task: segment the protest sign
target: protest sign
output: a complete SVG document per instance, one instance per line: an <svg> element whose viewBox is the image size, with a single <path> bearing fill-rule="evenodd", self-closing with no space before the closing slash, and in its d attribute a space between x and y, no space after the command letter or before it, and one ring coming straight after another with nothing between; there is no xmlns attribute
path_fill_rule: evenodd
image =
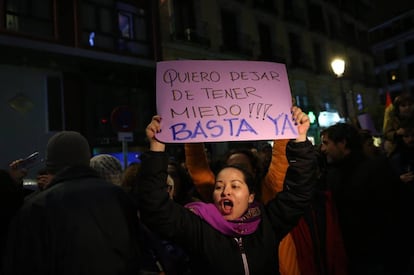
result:
<svg viewBox="0 0 414 275"><path fill-rule="evenodd" d="M186 60L178 61L165 61L157 63L157 112L161 117L161 132L155 136L161 141L168 143L212 142L227 141L267 140L293 138L297 137L297 128L291 118L290 108L292 103L290 89L285 65L280 63L252 61Z"/></svg>

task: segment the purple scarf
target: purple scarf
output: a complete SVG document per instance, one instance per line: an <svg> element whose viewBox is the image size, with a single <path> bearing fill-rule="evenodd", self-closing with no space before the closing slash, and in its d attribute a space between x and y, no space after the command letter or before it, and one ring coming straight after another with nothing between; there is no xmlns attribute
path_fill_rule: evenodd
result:
<svg viewBox="0 0 414 275"><path fill-rule="evenodd" d="M192 202L185 205L185 207L192 211L194 213L199 216L217 230L226 235L234 237L235 236L247 235L251 234L255 232L261 220L261 213L258 202L253 202L249 207L245 214L237 220L228 221L224 219L222 215L214 204L210 203L198 202Z"/></svg>

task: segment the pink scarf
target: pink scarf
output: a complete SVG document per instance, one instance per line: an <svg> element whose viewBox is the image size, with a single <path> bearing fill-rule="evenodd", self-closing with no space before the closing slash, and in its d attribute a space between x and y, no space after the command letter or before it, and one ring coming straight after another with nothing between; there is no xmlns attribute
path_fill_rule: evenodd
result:
<svg viewBox="0 0 414 275"><path fill-rule="evenodd" d="M192 211L194 213L199 216L208 223L214 228L224 234L232 237L251 234L255 232L261 220L261 213L258 202L253 202L249 207L245 214L238 219L230 221L225 220L215 205L210 203L198 202L192 202L185 205L185 207Z"/></svg>

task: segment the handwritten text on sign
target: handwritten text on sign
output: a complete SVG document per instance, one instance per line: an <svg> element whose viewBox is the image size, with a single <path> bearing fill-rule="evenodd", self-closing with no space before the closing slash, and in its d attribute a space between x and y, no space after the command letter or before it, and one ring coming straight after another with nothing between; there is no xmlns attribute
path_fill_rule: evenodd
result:
<svg viewBox="0 0 414 275"><path fill-rule="evenodd" d="M201 61L189 60L187 61L165 61L157 63L157 112L162 118L161 126L163 130L156 136L159 140L170 143L185 142L207 142L251 140L266 140L292 138L297 137L297 128L292 121L290 112L291 104L291 94L285 65L277 63L249 61Z"/></svg>

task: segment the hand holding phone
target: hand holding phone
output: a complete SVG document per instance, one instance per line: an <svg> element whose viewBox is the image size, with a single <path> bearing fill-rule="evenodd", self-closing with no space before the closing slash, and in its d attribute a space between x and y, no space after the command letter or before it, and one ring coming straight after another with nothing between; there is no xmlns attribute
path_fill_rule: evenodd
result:
<svg viewBox="0 0 414 275"><path fill-rule="evenodd" d="M20 161L17 165L17 168L22 169L22 168L27 169L29 169L36 165L39 161L41 161L39 157L40 157L39 152L35 152L31 154L24 159Z"/></svg>

